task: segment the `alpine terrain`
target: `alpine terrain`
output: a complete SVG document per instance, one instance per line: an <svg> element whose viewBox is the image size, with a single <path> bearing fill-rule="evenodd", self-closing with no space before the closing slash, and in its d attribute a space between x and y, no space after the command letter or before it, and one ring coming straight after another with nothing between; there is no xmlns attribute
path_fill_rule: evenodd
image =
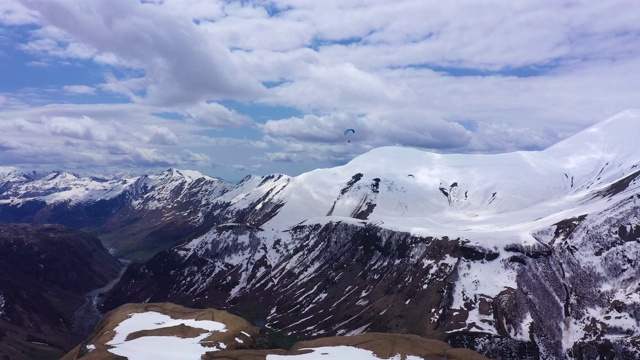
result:
<svg viewBox="0 0 640 360"><path fill-rule="evenodd" d="M374 149L339 167L315 170L293 178L285 175L249 176L236 185L190 171L171 169L157 175L110 179L88 178L64 172L26 174L11 168L0 168L0 222L59 223L97 235L114 253L134 260L120 280L101 300L103 310L112 310L125 303L170 302L196 308L222 308L278 333L298 339L379 332L412 334L447 342L454 347L471 349L491 358L554 359L640 358L640 150L636 143L640 129L640 111L628 110L544 150L498 154L437 154L409 148L387 147Z"/></svg>

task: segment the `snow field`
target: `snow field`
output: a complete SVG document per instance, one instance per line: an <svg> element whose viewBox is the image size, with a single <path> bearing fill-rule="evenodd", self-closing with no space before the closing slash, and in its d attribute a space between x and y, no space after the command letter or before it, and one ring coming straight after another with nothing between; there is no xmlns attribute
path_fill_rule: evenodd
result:
<svg viewBox="0 0 640 360"><path fill-rule="evenodd" d="M114 329L116 334L112 340L105 344L114 347L108 350L114 354L126 357L130 360L145 360L149 359L164 360L199 360L204 353L224 349L226 345L220 344L221 349L213 347L204 347L200 342L215 332L227 332L226 326L219 322L204 320L180 319L174 319L169 316L156 312L132 313ZM181 325L182 324L188 326L205 330L206 332L194 338L185 338L166 336L144 336L129 341L125 339L132 333L144 330L151 330Z"/></svg>
<svg viewBox="0 0 640 360"><path fill-rule="evenodd" d="M335 346L331 347L322 347L300 350L311 350L312 352L306 354L294 355L269 355L265 358L268 360L340 360L401 360L402 356L398 354L390 358L381 358L377 356L371 351L354 347L346 346ZM406 356L406 360L424 360L422 357L414 356Z"/></svg>

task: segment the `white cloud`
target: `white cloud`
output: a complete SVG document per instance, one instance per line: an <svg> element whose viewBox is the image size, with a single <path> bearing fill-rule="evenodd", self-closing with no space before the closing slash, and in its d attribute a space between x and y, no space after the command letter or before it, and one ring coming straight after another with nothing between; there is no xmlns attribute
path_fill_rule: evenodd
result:
<svg viewBox="0 0 640 360"><path fill-rule="evenodd" d="M42 61L30 61L26 63L26 66L33 67L39 67L43 68L51 66L50 65L49 63Z"/></svg>
<svg viewBox="0 0 640 360"><path fill-rule="evenodd" d="M70 93L77 94L95 94L96 89L92 87L84 85L67 85L62 87L63 91Z"/></svg>
<svg viewBox="0 0 640 360"><path fill-rule="evenodd" d="M53 89L38 88L3 94L0 100L0 149L15 156L20 151L8 141L52 135L30 151L50 151L56 145L75 146L77 154L69 155L79 167L82 159L116 164L213 164L209 148L228 152L215 156L248 169L299 163L300 172L322 162L343 161L376 146L397 144L445 151L492 152L543 147L625 109L639 106L640 60L640 3L623 0L592 2L526 0L514 2L499 1L371 0L276 0L272 1L172 0L149 2L122 0L77 1L73 0L4 0L0 6L0 22L6 26L30 24L27 42L12 47L28 52L30 64L58 69L59 63L83 63L92 71L105 71L103 84L57 84L66 93L123 95L134 104L68 105L33 106L53 102ZM256 115L255 104L292 107L302 114L294 116L267 112ZM348 127L357 129L349 144L344 140L343 132ZM238 103L237 111L221 104ZM170 113L171 120L152 115ZM265 124L254 123L271 116ZM92 151L87 143L98 143Z"/></svg>
<svg viewBox="0 0 640 360"><path fill-rule="evenodd" d="M250 117L229 109L217 103L210 103L202 102L194 106L190 107L183 111L187 117L187 121L198 123L205 126L218 129L233 128L252 125L253 123Z"/></svg>
<svg viewBox="0 0 640 360"><path fill-rule="evenodd" d="M345 114L334 114L334 115L323 117L312 115L308 115L303 118L292 118L280 120L268 120L262 127L263 131L268 135L291 138L306 142L336 142L343 139L343 133L346 128L352 127L356 119L354 116Z"/></svg>
<svg viewBox="0 0 640 360"><path fill-rule="evenodd" d="M167 166L175 163L176 162L159 150L152 148L143 148L132 148L129 154L135 162L144 165L154 165Z"/></svg>
<svg viewBox="0 0 640 360"><path fill-rule="evenodd" d="M0 151L13 150L19 150L23 148L23 146L20 142L9 139L0 139Z"/></svg>
<svg viewBox="0 0 640 360"><path fill-rule="evenodd" d="M294 158L293 158L292 154L283 152L276 152L274 153L265 153L265 155L268 159L269 161L276 162L294 162Z"/></svg>
<svg viewBox="0 0 640 360"><path fill-rule="evenodd" d="M345 114L335 114L322 117L311 115L300 118L294 118L268 121L263 127L265 133L272 136L283 137L301 142L320 143L334 143L355 142L365 144L369 147L392 145L404 145L435 149L460 148L468 144L472 135L458 123L444 121L426 111L410 110L392 111L362 117ZM350 128L354 129L355 133L350 132L345 135L345 130Z"/></svg>
<svg viewBox="0 0 640 360"><path fill-rule="evenodd" d="M164 112L164 108L147 107L139 104L127 104L116 106L109 104L87 105L59 104L0 112L0 161L4 165L14 165L22 167L26 170L39 169L49 170L62 168L77 171L119 172L128 171L136 173L158 171L169 166L202 171L217 176L235 177L232 164L249 159L255 153L263 154L272 145L262 140L254 140L204 136L202 124L162 118L153 114ZM215 162L214 155L219 153L228 164ZM225 154L221 152L228 151L232 154Z"/></svg>
<svg viewBox="0 0 640 360"><path fill-rule="evenodd" d="M363 109L381 102L392 103L401 94L392 83L385 83L378 75L362 71L351 64L346 63L334 66L310 66L305 75L298 78L293 82L287 83L272 89L270 97L266 97L263 101L270 103L294 106L309 111L318 109L324 111L330 111L334 109L340 109L344 111L355 111Z"/></svg>
<svg viewBox="0 0 640 360"><path fill-rule="evenodd" d="M0 2L0 22L9 25L23 25L36 23L38 18L36 11L30 10L21 4L20 3L8 0Z"/></svg>
<svg viewBox="0 0 640 360"><path fill-rule="evenodd" d="M103 141L107 140L110 129L103 126L91 118L84 116L86 117L75 118L63 117L41 118L41 122L47 127L51 135L58 135L77 139Z"/></svg>
<svg viewBox="0 0 640 360"><path fill-rule="evenodd" d="M169 128L152 125L146 125L145 128L145 133L147 140L150 144L165 145L179 145L178 137Z"/></svg>
<svg viewBox="0 0 640 360"><path fill-rule="evenodd" d="M204 167L210 167L215 166L210 156L206 154L200 153L196 153L186 149L182 155L182 159L183 163L190 165L194 165Z"/></svg>
<svg viewBox="0 0 640 360"><path fill-rule="evenodd" d="M480 122L471 142L467 149L484 152L505 152L528 149L531 150L543 149L555 143L561 139L556 132L548 128L542 129L520 128L515 128L503 123L484 123Z"/></svg>
<svg viewBox="0 0 640 360"><path fill-rule="evenodd" d="M233 164L232 167L233 171L240 172L246 172L248 170L246 166L241 164Z"/></svg>
<svg viewBox="0 0 640 360"><path fill-rule="evenodd" d="M203 23L203 27L213 36L219 39L228 47L250 50L259 50L264 49L278 51L294 50L306 45L314 38L315 31L307 22L293 21L280 17L269 17L266 10L257 7L249 13L244 12L236 5L232 3L225 8L227 16L215 22ZM242 34L251 34L251 36L242 36ZM235 5L233 9L229 7Z"/></svg>
<svg viewBox="0 0 640 360"><path fill-rule="evenodd" d="M39 13L44 25L60 29L64 35L48 32L34 34L35 38L26 46L27 50L42 52L48 56L61 57L94 58L100 61L107 59L114 65L144 69L146 82L146 101L151 104L165 106L182 104L209 99L233 97L240 99L253 98L262 91L259 83L246 76L237 66L228 50L212 37L207 37L189 18L177 17L164 6L125 0L103 0L79 3L71 0L54 0L43 2L32 0L24 0L23 3Z"/></svg>

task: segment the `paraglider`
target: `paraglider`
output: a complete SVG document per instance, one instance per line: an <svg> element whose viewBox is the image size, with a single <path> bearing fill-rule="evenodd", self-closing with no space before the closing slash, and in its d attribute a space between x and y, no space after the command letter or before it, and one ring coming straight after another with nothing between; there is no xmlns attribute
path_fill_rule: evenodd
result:
<svg viewBox="0 0 640 360"><path fill-rule="evenodd" d="M355 130L351 128L349 128L345 130L344 133L345 137L348 133L355 133ZM347 141L350 142L350 140Z"/></svg>

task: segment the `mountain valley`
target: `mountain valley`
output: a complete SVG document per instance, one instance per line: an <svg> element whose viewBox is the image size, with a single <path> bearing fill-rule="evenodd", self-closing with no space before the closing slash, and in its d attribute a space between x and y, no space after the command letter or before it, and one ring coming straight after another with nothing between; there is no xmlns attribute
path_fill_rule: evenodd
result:
<svg viewBox="0 0 640 360"><path fill-rule="evenodd" d="M77 311L89 302L85 295L89 291L104 285L116 276L123 265L107 251L96 237L56 225L0 224L0 359L56 359L68 351L91 332L92 323L89 329L83 329Z"/></svg>

